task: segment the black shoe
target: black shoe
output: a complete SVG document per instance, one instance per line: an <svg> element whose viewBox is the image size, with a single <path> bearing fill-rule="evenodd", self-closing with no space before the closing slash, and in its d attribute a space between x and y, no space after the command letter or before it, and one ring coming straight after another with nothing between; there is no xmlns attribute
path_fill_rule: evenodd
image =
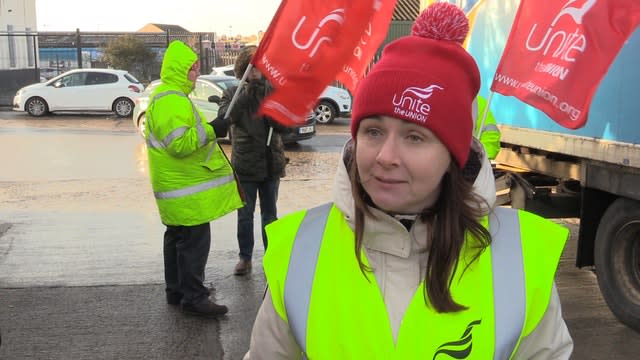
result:
<svg viewBox="0 0 640 360"><path fill-rule="evenodd" d="M214 317L226 314L228 312L228 308L224 305L219 305L209 300L205 301L205 302L197 304L182 304L182 311L189 314L194 315L208 317Z"/></svg>
<svg viewBox="0 0 640 360"><path fill-rule="evenodd" d="M183 297L183 294L179 293L167 293L166 295L167 303L170 305L180 305L181 301Z"/></svg>
<svg viewBox="0 0 640 360"><path fill-rule="evenodd" d="M173 292L175 293L168 293L166 294L167 302L169 305L180 305L183 297L183 294ZM206 287L207 295L208 296L215 292L215 287L211 286L207 288Z"/></svg>

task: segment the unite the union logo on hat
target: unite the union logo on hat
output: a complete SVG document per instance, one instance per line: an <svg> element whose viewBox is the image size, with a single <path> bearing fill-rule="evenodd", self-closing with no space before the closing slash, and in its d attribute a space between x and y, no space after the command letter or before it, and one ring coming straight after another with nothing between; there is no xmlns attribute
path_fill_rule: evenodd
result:
<svg viewBox="0 0 640 360"><path fill-rule="evenodd" d="M394 114L398 115L405 119L414 120L424 124L427 120L431 109L431 105L426 100L432 96L435 90L444 90L444 87L434 84L425 87L411 86L403 90L399 97L397 93L393 96L392 102L394 106Z"/></svg>

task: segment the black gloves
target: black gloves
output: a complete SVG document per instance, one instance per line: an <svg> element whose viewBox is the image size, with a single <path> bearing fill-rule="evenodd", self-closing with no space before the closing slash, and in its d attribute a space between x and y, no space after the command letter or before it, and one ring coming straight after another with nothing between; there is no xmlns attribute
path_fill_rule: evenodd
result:
<svg viewBox="0 0 640 360"><path fill-rule="evenodd" d="M227 136L227 134L230 124L230 118L224 119L224 114L218 114L218 117L209 123L213 128L217 138L223 138Z"/></svg>

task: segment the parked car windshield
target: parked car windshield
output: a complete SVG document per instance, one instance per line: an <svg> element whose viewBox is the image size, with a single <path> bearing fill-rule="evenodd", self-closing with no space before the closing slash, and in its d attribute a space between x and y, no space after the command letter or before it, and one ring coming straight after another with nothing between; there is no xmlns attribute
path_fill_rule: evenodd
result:
<svg viewBox="0 0 640 360"><path fill-rule="evenodd" d="M225 90L231 87L236 86L237 86L239 82L238 80L234 78L229 78L231 79L222 79L214 81L216 85L217 85L223 90Z"/></svg>

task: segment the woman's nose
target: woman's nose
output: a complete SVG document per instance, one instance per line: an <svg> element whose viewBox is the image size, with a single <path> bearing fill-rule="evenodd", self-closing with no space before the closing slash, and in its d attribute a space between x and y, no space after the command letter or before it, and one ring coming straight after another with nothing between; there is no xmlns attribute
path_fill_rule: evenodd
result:
<svg viewBox="0 0 640 360"><path fill-rule="evenodd" d="M380 146L376 159L379 164L386 166L398 165L399 161L398 143L393 136L387 136Z"/></svg>

